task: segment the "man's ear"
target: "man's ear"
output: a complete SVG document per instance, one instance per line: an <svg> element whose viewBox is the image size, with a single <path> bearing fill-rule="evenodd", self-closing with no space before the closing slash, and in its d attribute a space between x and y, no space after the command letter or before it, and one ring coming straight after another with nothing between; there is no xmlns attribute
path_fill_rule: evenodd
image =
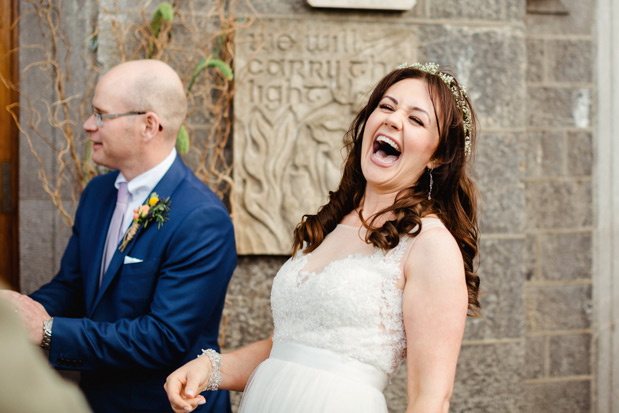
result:
<svg viewBox="0 0 619 413"><path fill-rule="evenodd" d="M156 113L152 112L147 112L144 116L144 122L142 125L142 135L144 141L149 141L155 138L163 129L163 128Z"/></svg>

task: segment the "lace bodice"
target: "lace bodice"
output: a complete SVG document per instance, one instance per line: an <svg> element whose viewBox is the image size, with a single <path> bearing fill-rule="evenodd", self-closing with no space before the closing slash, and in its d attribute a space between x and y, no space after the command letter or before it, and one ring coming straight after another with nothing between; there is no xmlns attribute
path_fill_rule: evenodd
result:
<svg viewBox="0 0 619 413"><path fill-rule="evenodd" d="M337 352L374 366L392 376L406 354L406 341L402 313L402 291L398 282L403 276L403 266L410 247L414 241L414 237L401 237L399 245L386 253L362 241L363 233L357 228L339 224L324 240L318 248L309 254L298 254L283 265L274 280L271 297L275 328L273 340L304 344ZM437 218L423 218L422 223L422 232L442 224Z"/></svg>

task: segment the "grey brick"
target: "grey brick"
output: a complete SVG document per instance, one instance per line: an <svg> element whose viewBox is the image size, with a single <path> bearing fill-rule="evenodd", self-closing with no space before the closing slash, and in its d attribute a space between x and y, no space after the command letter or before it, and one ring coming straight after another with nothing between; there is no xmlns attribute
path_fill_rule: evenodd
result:
<svg viewBox="0 0 619 413"><path fill-rule="evenodd" d="M521 367L524 362L524 345L521 341L517 343L477 345L466 345L462 347L456 374L456 383L449 412L524 412L523 393L524 372Z"/></svg>
<svg viewBox="0 0 619 413"><path fill-rule="evenodd" d="M50 280L54 274L54 252L53 248L54 224L56 210L51 201L21 200L19 218L20 248L21 291L25 293L31 293Z"/></svg>
<svg viewBox="0 0 619 413"><path fill-rule="evenodd" d="M592 225L591 196L591 182L565 181L544 181L540 182L525 182L525 205L527 221L527 227L531 229L554 228L577 228Z"/></svg>
<svg viewBox="0 0 619 413"><path fill-rule="evenodd" d="M542 82L545 78L545 70L546 52L545 41L540 39L527 39L526 46L527 44L527 61L526 80L529 82Z"/></svg>
<svg viewBox="0 0 619 413"><path fill-rule="evenodd" d="M431 18L438 18L477 19L488 21L512 20L521 21L524 16L525 10L523 2L507 0L496 1L492 0L446 0L442 1L434 1L430 3L431 9Z"/></svg>
<svg viewBox="0 0 619 413"><path fill-rule="evenodd" d="M222 347L226 352L234 350L255 342L261 340L268 338L273 330L273 324L270 303L270 299L266 299L258 297L251 298L246 296L236 296L228 294L226 300L220 331L220 340L224 338Z"/></svg>
<svg viewBox="0 0 619 413"><path fill-rule="evenodd" d="M524 187L522 183L524 175L524 143L522 134L494 135L482 134L478 140L475 168L476 173L474 178L479 187L482 203L480 224L482 233L517 233L523 231L525 218L524 197Z"/></svg>
<svg viewBox="0 0 619 413"><path fill-rule="evenodd" d="M525 20L528 33L538 35L591 35L593 28L593 18L594 8L589 2L578 0L561 0L560 4L564 5L569 13L568 15L543 15L527 14Z"/></svg>
<svg viewBox="0 0 619 413"><path fill-rule="evenodd" d="M562 132L553 130L544 130L542 131L528 132L527 136L526 163L526 177L556 177L564 175L563 161L565 150L564 138Z"/></svg>
<svg viewBox="0 0 619 413"><path fill-rule="evenodd" d="M525 323L524 304L523 300L524 292L524 280L522 259L524 252L525 241L521 239L498 240L486 239L481 242L480 247L481 261L479 272L481 283L480 288L483 293L480 297L482 305L482 318L468 318L465 330L465 339L472 340L495 338L515 338L524 336Z"/></svg>
<svg viewBox="0 0 619 413"><path fill-rule="evenodd" d="M568 285L566 286L527 286L526 292L527 329L531 332L561 330L584 329L590 328L592 314L591 285Z"/></svg>
<svg viewBox="0 0 619 413"><path fill-rule="evenodd" d="M556 82L592 82L593 78L593 66L591 63L594 59L594 51L593 42L586 40L548 40L547 48L548 52L548 80Z"/></svg>
<svg viewBox="0 0 619 413"><path fill-rule="evenodd" d="M405 360L399 367L386 388L385 395L387 401L389 412L403 412L406 410L408 398L407 395L407 370L406 372L407 365Z"/></svg>
<svg viewBox="0 0 619 413"><path fill-rule="evenodd" d="M579 381L566 381L539 383L531 383L526 385L526 394L528 401L527 412L544 412L579 413L591 411L591 382L587 380Z"/></svg>
<svg viewBox="0 0 619 413"><path fill-rule="evenodd" d="M526 353L524 366L526 379L540 378L544 377L544 368L546 344L546 339L542 336L537 336L533 337L526 337L525 343Z"/></svg>
<svg viewBox="0 0 619 413"><path fill-rule="evenodd" d="M526 234L526 244L524 260L524 265L525 277L527 281L539 277L538 272L537 264L539 260L538 235L536 234Z"/></svg>
<svg viewBox="0 0 619 413"><path fill-rule="evenodd" d="M540 246L541 252L539 257L541 270L541 279L553 280L591 279L591 274L593 262L592 255L592 234L588 232L586 233L565 233L544 235L540 236Z"/></svg>
<svg viewBox="0 0 619 413"><path fill-rule="evenodd" d="M580 334L576 335L568 335L552 336L550 339L550 376L555 377L579 375L587 375L591 373L591 344L592 338L590 334Z"/></svg>
<svg viewBox="0 0 619 413"><path fill-rule="evenodd" d="M591 132L567 132L567 170L567 174L573 176L591 176L593 168L593 146Z"/></svg>
<svg viewBox="0 0 619 413"><path fill-rule="evenodd" d="M592 126L592 114L593 96L591 88L585 87L572 88L568 87L529 87L528 90L528 122L529 126L546 128L553 127L561 128L568 127L588 128Z"/></svg>
<svg viewBox="0 0 619 413"><path fill-rule="evenodd" d="M435 61L443 66L453 68L457 78L466 88L482 125L486 128L511 127L522 128L525 123L526 94L525 79L526 46L522 34L508 26L495 29L443 25L445 26L429 26L419 31L420 48L419 52L420 60ZM499 88L502 92L496 93Z"/></svg>

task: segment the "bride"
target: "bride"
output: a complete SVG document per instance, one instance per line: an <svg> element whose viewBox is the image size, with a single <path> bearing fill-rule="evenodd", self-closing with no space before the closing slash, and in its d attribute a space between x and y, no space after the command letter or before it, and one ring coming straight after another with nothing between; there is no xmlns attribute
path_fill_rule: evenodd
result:
<svg viewBox="0 0 619 413"><path fill-rule="evenodd" d="M223 356L210 349L169 376L164 386L174 412L189 412L206 401L200 392L220 388L245 392L239 412L298 413L387 412L383 390L403 359L407 359L408 412L448 412L458 357L467 314L477 315L479 280L473 269L478 240L476 188L467 175L476 134L474 113L465 91L454 77L439 69L435 63L402 65L381 79L346 134L348 153L340 185L316 215L306 215L294 231L294 255L282 266L273 282L271 300L275 329L269 338Z"/></svg>

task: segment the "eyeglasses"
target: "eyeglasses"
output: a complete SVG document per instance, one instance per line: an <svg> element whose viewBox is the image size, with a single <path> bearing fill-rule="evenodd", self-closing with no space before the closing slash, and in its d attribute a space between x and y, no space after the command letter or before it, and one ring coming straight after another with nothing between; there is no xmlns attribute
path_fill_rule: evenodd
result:
<svg viewBox="0 0 619 413"><path fill-rule="evenodd" d="M102 127L103 125L103 119L107 119L114 118L129 116L140 115L146 114L148 112L136 111L129 112L117 114L105 114L101 113L96 110L93 109L93 114L97 122L98 127Z"/></svg>

